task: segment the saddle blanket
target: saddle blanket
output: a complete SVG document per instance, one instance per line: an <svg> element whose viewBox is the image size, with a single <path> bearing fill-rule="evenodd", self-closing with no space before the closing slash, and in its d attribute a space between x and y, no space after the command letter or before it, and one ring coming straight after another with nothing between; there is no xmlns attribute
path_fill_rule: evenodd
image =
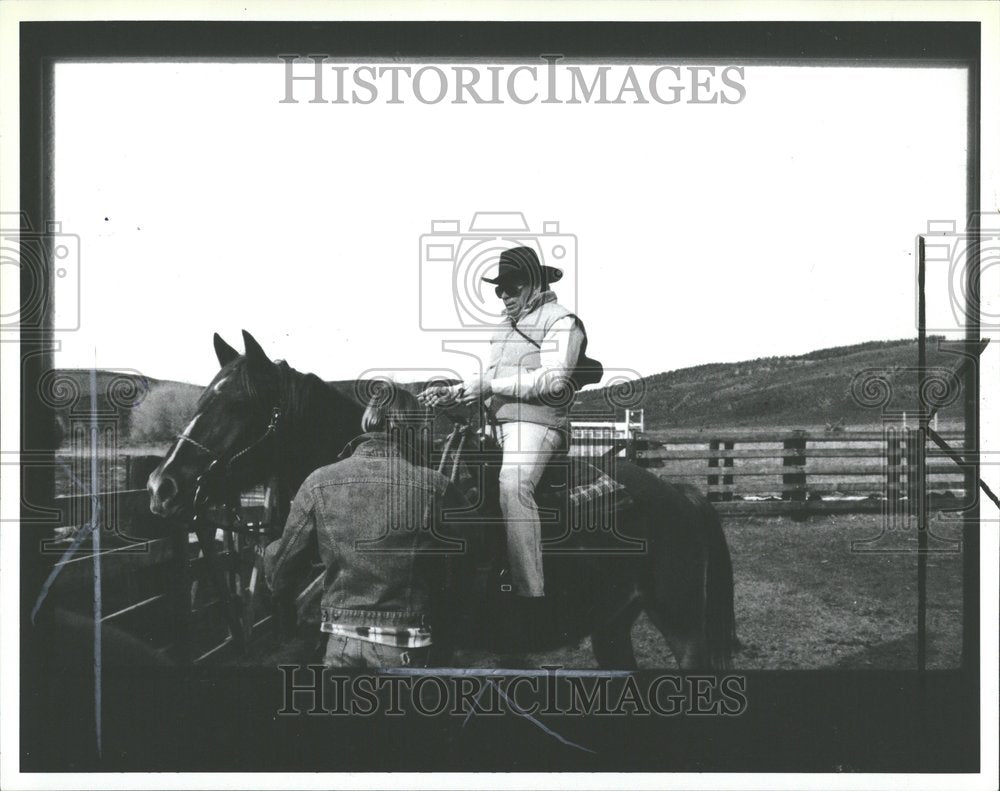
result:
<svg viewBox="0 0 1000 791"><path fill-rule="evenodd" d="M569 488L568 493L564 487L554 487L544 492L542 499L546 505L556 502L560 505L567 502L570 508L577 513L599 511L622 511L633 502L625 487L603 472L596 471L592 479Z"/></svg>

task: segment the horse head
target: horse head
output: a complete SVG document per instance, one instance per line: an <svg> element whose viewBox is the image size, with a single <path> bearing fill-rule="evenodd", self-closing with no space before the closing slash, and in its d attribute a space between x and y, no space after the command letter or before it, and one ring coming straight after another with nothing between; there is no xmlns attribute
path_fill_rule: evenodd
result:
<svg viewBox="0 0 1000 791"><path fill-rule="evenodd" d="M150 511L161 516L196 513L199 506L207 502L224 503L231 492L241 490L262 482L273 472L278 427L281 419L282 382L281 367L270 359L251 334L243 330L245 353L241 355L218 335L214 334L214 347L221 369L199 397L195 412L182 432L176 438L162 462L149 476L147 486L150 496Z"/></svg>

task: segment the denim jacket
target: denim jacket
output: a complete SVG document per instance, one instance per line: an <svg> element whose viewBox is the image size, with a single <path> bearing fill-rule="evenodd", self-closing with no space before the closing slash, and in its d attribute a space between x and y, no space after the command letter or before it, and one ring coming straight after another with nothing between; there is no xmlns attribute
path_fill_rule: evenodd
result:
<svg viewBox="0 0 1000 791"><path fill-rule="evenodd" d="M315 554L316 544L326 570L321 608L323 623L391 627L429 626L432 605L444 589L444 555L466 550L461 519L468 519L468 502L439 472L412 464L396 452L383 434L369 433L349 458L314 471L301 486L292 503L282 537L266 548L264 561L266 581L274 594L281 595L301 580L302 564Z"/></svg>

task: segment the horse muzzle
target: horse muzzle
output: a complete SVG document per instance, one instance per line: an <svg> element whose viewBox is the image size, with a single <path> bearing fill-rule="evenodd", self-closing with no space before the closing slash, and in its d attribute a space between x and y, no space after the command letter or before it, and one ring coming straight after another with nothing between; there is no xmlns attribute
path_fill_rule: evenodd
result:
<svg viewBox="0 0 1000 791"><path fill-rule="evenodd" d="M180 510L182 505L179 495L179 487L176 481L171 475L163 473L159 468L148 477L147 488L150 498L150 511L155 515L162 517L172 516Z"/></svg>

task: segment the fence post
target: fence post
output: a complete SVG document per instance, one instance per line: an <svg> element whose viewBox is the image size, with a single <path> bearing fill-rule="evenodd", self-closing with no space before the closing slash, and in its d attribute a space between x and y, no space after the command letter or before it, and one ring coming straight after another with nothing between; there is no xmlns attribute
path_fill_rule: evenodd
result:
<svg viewBox="0 0 1000 791"><path fill-rule="evenodd" d="M905 485L907 501L904 518L908 519L915 518L918 513L919 487L920 482L918 454L919 450L918 429L906 428L904 434L906 467L905 465L906 476Z"/></svg>
<svg viewBox="0 0 1000 791"><path fill-rule="evenodd" d="M725 456L723 462L723 466L731 469L734 465L734 459L730 456ZM721 500L726 501L732 501L735 494L731 491L722 492ZM734 482L734 476L730 475L724 475L721 482L725 485L732 485ZM724 442L724 449L731 450L734 448L734 442Z"/></svg>
<svg viewBox="0 0 1000 791"><path fill-rule="evenodd" d="M626 460L632 463L637 463L638 439L638 433L627 429L626 432Z"/></svg>
<svg viewBox="0 0 1000 791"><path fill-rule="evenodd" d="M717 501L719 498L719 493L710 488L719 483L719 476L710 474L707 480L708 484L707 497L708 501ZM708 458L708 468L717 468L719 465L717 456ZM709 442L709 451L715 451L719 449L720 443L717 439Z"/></svg>
<svg viewBox="0 0 1000 791"><path fill-rule="evenodd" d="M805 471L806 461L805 451L806 447L806 440L804 436L800 436L803 432L795 432L796 436L784 440L783 447L787 450L794 450L801 451L801 454L791 455L784 455L783 462L783 467L794 467L797 471L783 474L782 479L783 484L795 485L795 489L782 492L782 499L796 501L806 501L806 475Z"/></svg>
<svg viewBox="0 0 1000 791"><path fill-rule="evenodd" d="M902 453L900 437L894 426L887 429L887 474L886 497L889 513L894 515L898 513L902 497L901 485L902 461Z"/></svg>

